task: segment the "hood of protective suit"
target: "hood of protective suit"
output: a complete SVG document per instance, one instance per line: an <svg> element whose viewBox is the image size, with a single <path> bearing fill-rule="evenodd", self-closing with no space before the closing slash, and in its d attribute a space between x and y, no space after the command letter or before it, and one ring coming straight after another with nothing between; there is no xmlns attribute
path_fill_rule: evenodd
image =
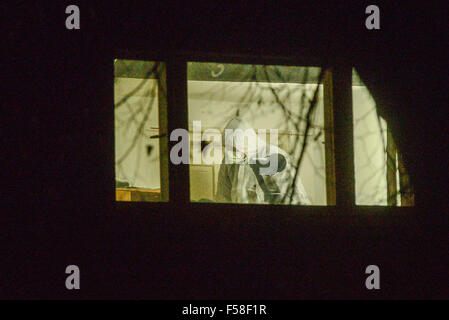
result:
<svg viewBox="0 0 449 320"><path fill-rule="evenodd" d="M234 118L226 125L223 137L223 143L225 150L225 163L230 164L239 164L237 175L233 180L231 195L232 202L241 203L266 203L263 191L249 163L254 163L253 159L265 158L277 153L282 154L286 160L286 167L281 171L271 175L263 177L266 186L272 191L278 194L281 200L286 193L288 195L282 203L301 204L311 204L308 198L301 180L298 176L295 182L294 190L291 203L290 200L290 195L295 174L295 170L292 165L288 154L283 150L260 139L254 129L245 121L240 118Z"/></svg>
<svg viewBox="0 0 449 320"><path fill-rule="evenodd" d="M225 149L225 160L229 163L246 163L255 158L267 157L267 146L265 142L259 138L257 134L247 121L237 117L230 120L226 126L223 135L223 145Z"/></svg>

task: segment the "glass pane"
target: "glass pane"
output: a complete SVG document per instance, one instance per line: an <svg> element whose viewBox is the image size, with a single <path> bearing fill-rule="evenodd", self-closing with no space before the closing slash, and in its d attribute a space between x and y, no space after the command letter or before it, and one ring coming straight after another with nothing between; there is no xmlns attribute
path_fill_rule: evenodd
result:
<svg viewBox="0 0 449 320"><path fill-rule="evenodd" d="M188 62L188 111L190 146L190 201L208 202L272 204L326 205L325 156L323 122L323 86L318 83L321 68Z"/></svg>
<svg viewBox="0 0 449 320"><path fill-rule="evenodd" d="M353 69L352 87L354 130L354 152L356 199L356 205L399 206L410 205L405 196L401 190L405 186L399 182L409 179L405 170L401 170L401 164L397 150L393 140L392 134L389 130L388 125L384 118L379 115L376 108L376 103L366 86L362 82L355 69Z"/></svg>
<svg viewBox="0 0 449 320"><path fill-rule="evenodd" d="M115 59L114 64L115 142L115 163L116 201L161 201L161 174L159 112L161 105L161 97L160 74L163 69L163 64L158 62Z"/></svg>

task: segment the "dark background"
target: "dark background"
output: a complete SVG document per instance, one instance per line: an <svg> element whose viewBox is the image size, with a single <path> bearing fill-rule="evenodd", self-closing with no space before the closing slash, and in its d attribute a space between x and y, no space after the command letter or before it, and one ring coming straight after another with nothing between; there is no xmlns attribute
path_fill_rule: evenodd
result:
<svg viewBox="0 0 449 320"><path fill-rule="evenodd" d="M49 4L15 1L0 4L6 24L2 82L6 84L3 95L3 151L2 244L0 297L9 299L50 298L245 299L360 298L448 298L447 213L447 54L447 10L442 2L423 2L418 5L379 2L382 29L369 31L365 27L365 7L372 3L295 5L225 5L215 2L209 6L190 2L171 6L162 1L149 1L147 6L126 3L78 1ZM225 56L263 59L287 57L321 66L337 61L353 64L380 105L381 111L392 126L415 188L417 207L409 209L391 208L301 208L198 204L187 204L179 200L188 190L180 187L180 198L172 197L170 204L118 204L114 202L113 97L113 58L126 51L169 59L177 54ZM365 266L377 264L381 271L381 291L365 290ZM79 265L81 272L81 290L65 290L65 267L70 264ZM81 12L81 30L65 30L65 7L77 3ZM175 122L179 115L169 114Z"/></svg>

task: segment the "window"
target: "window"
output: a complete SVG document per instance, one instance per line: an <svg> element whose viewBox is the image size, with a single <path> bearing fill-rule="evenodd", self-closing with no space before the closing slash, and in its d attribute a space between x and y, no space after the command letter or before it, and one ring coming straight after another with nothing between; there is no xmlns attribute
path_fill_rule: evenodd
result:
<svg viewBox="0 0 449 320"><path fill-rule="evenodd" d="M326 205L325 151L323 109L323 85L319 83L321 69L316 67L304 67L218 63L187 62L188 114L190 145L190 201L233 203L253 203L319 205ZM276 163L274 171L264 175L263 170L269 171L269 165Z"/></svg>
<svg viewBox="0 0 449 320"><path fill-rule="evenodd" d="M385 119L378 114L376 107L376 103L368 90L359 77L353 68L352 83L353 111L354 135L354 156L356 199L356 205L403 206L410 206L414 205L413 195L408 176L394 142L392 133Z"/></svg>
<svg viewBox="0 0 449 320"><path fill-rule="evenodd" d="M164 64L159 62L115 59L114 64L114 91L115 159L116 201L168 201L167 172L167 140L165 135L161 135L161 129L166 121L164 113L165 95L164 87L161 80L164 70Z"/></svg>
<svg viewBox="0 0 449 320"><path fill-rule="evenodd" d="M349 207L356 205L383 206L414 206L414 195L408 174L387 122L378 112L374 100L354 69L345 65L336 65L323 70L319 67L205 62L195 62L177 57L167 62L114 59L114 112L116 201L168 201L169 191L176 203L201 202L251 204L333 205ZM168 173L174 178L169 184Z"/></svg>

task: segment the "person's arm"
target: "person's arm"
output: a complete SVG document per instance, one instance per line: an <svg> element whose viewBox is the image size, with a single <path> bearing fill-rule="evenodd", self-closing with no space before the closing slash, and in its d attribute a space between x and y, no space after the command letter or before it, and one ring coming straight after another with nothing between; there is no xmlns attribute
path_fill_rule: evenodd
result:
<svg viewBox="0 0 449 320"><path fill-rule="evenodd" d="M220 166L217 185L217 192L215 197L215 201L218 202L231 202L231 196L232 184L230 174L231 165L227 164L223 164Z"/></svg>

